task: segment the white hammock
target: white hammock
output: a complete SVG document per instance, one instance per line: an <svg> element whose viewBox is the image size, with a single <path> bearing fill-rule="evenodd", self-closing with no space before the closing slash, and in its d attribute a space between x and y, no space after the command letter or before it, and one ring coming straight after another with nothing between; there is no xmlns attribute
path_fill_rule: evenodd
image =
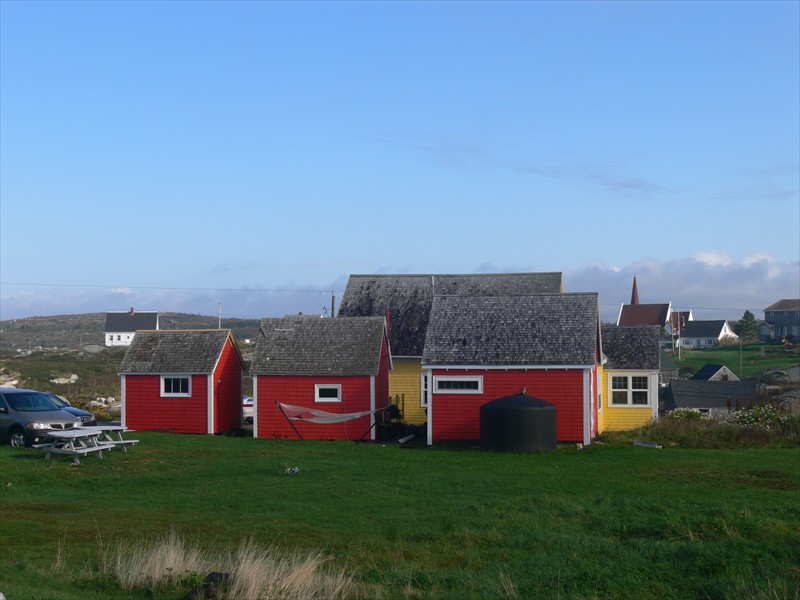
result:
<svg viewBox="0 0 800 600"><path fill-rule="evenodd" d="M288 420L302 421L320 424L327 424L343 422L360 418L385 409L383 407L374 411L366 411L350 413L333 413L301 406L287 404L276 402Z"/></svg>

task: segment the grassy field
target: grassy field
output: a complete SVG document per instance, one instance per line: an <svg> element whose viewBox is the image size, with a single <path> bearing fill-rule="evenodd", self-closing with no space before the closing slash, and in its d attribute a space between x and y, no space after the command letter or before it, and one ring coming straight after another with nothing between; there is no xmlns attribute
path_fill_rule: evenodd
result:
<svg viewBox="0 0 800 600"><path fill-rule="evenodd" d="M748 344L742 347L741 361L744 378L751 378L758 379L762 371L800 364L800 346L788 349L780 345ZM687 369L690 373L695 373L706 364L723 364L733 371L736 375L740 377L740 349L738 345L729 345L711 349L695 350L681 350L681 357L678 361L677 350L672 357L682 370Z"/></svg>
<svg viewBox="0 0 800 600"><path fill-rule="evenodd" d="M569 446L544 454L497 454L468 449L403 449L395 445L285 441L138 432L141 443L125 454L115 450L103 459L88 457L75 467L64 456L44 460L39 450L0 447L0 545L0 589L9 599L180 598L191 576L174 585L123 590L107 565L114 548L174 533L190 546L216 556L235 550L244 539L273 551L324 552L329 570L350 574L363 585L363 598L795 598L800 595L800 449L734 450L650 449L598 444L581 450ZM292 466L300 467L297 475L284 474Z"/></svg>

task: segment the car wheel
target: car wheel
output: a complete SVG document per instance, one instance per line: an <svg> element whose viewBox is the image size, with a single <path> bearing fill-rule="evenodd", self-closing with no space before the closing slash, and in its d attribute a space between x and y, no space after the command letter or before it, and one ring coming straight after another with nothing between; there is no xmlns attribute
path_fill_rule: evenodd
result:
<svg viewBox="0 0 800 600"><path fill-rule="evenodd" d="M17 428L11 430L9 437L9 441L11 446L17 448L25 446L25 437L23 431Z"/></svg>

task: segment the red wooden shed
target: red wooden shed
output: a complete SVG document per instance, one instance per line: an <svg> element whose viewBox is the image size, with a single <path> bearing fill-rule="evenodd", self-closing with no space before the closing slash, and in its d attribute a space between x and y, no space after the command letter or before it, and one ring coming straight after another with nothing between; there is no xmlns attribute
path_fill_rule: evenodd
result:
<svg viewBox="0 0 800 600"><path fill-rule="evenodd" d="M240 429L242 416L242 376L244 364L231 330L160 330L156 331L139 331L133 339L120 368L123 425L134 430L170 430L181 433L204 433L213 434Z"/></svg>
<svg viewBox="0 0 800 600"><path fill-rule="evenodd" d="M386 317L350 317L330 318L308 317L263 318L251 365L254 384L254 437L269 438L344 440L375 439L375 426L378 412L389 405L389 372L392 368ZM305 413L311 420L288 420Z"/></svg>
<svg viewBox="0 0 800 600"><path fill-rule="evenodd" d="M426 393L428 413L428 444L441 440L480 440L480 407L487 402L523 392L543 400L557 407L557 441L589 443L598 432L598 367L601 361L601 346L597 293L565 293L522 296L465 297L451 296L434 296L422 362L423 372L426 376Z"/></svg>

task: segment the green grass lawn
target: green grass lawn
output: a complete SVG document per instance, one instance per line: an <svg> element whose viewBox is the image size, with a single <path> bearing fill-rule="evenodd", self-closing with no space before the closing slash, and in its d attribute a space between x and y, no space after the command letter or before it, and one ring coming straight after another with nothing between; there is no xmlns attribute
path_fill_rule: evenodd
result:
<svg viewBox="0 0 800 600"><path fill-rule="evenodd" d="M189 543L206 549L235 550L243 539L287 550L323 551L332 558L329 566L349 571L383 598L797 598L800 591L800 449L749 450L648 449L617 445L596 445L580 450L572 446L541 454L497 454L465 449L402 449L395 445L259 440L244 438L137 433L141 443L125 454L116 449L102 460L92 455L74 467L66 456L44 460L41 451L0 446L0 589L9 599L178 598L187 590L166 589L123 592L111 577L101 576L103 549L120 543L141 541L174 531ZM65 560L65 569L53 573L58 557ZM296 475L283 474L290 465L301 469Z"/></svg>
<svg viewBox="0 0 800 600"><path fill-rule="evenodd" d="M780 345L749 344L742 346L741 361L744 378L757 378L765 370L780 368L800 364L800 347L787 349ZM706 364L723 364L733 371L736 375L740 377L740 349L738 344L707 349L686 351L682 349L679 361L677 350L672 357L681 369L688 368L692 373L696 372Z"/></svg>

